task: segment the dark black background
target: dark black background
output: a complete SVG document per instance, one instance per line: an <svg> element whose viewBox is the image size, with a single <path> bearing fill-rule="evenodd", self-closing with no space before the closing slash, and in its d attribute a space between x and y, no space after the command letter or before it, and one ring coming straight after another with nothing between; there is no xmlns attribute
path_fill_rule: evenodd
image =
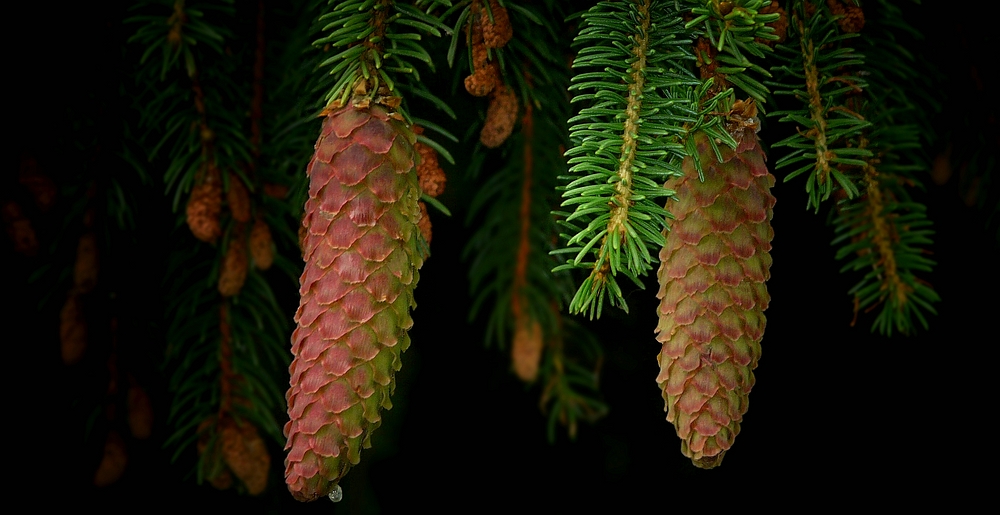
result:
<svg viewBox="0 0 1000 515"><path fill-rule="evenodd" d="M435 219L433 254L422 269L411 340L390 412L361 463L341 482L347 496L334 513L399 512L416 509L474 512L541 507L590 511L609 506L618 512L699 503L721 509L767 501L767 506L814 507L865 497L885 504L935 498L971 502L995 474L996 352L1000 252L990 212L967 206L957 177L942 185L926 180L927 191L919 195L935 223L935 273L928 278L943 299L930 330L909 338L881 338L868 332L869 317L851 329L850 276L839 274L824 217L806 211L801 182L776 184L771 297L762 356L742 431L719 469L697 471L682 454L656 385L655 288L630 293L631 313L609 312L593 327L603 341L607 357L601 381L610 413L596 424L582 426L574 443L562 433L553 445L545 439L545 418L537 408L538 387L526 388L510 373L508 355L481 346L482 326L466 323L469 294L460 253L471 231L460 217ZM3 246L7 322L8 404L5 417L15 456L8 469L37 505L96 506L112 512L223 509L233 513L331 511L326 501L297 505L283 489L278 445L270 490L257 499L195 486L185 475L188 462L172 465L161 444L168 431L164 421L168 401L157 364L163 334L147 334L150 347L133 351L152 393L158 420L152 440L131 443L126 477L103 491L88 486L101 449L86 438L79 391L103 380L63 366L58 355L58 324L52 312L38 312L29 276L43 262L19 257ZM127 34L116 6L79 5L50 9L39 4L9 22L7 35L9 107L4 195L14 195L19 153L32 152L55 177L72 177L89 157L100 163L120 136L119 118L127 115L118 87L126 70L121 46ZM913 7L913 21L927 38L914 44L915 53L940 69L939 146L931 154L996 130L997 81L989 73L996 39L989 18L932 1ZM134 316L161 308L154 292L164 278L139 255L110 255L108 266L137 269L129 285ZM104 148L76 149L66 135L95 130ZM995 139L980 149L996 156ZM80 129L82 119L92 120L91 129Z"/></svg>

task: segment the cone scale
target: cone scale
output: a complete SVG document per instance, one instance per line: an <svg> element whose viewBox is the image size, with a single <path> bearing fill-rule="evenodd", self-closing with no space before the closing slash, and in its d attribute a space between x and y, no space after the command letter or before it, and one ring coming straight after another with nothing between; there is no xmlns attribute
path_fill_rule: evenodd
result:
<svg viewBox="0 0 1000 515"><path fill-rule="evenodd" d="M422 260L417 248L419 187L414 168L414 133L380 105L362 108L349 105L329 112L307 171L311 182L303 220L304 269L300 281L300 305L295 316L297 327L293 333L290 389L286 396L290 421L283 428L287 438L286 483L295 498L306 502L329 494L352 465L359 463L361 447L369 447L371 433L381 422L381 409L391 407L390 398L401 355L410 342L406 331L413 325L409 310L414 307L413 294Z"/></svg>
<svg viewBox="0 0 1000 515"><path fill-rule="evenodd" d="M657 378L666 404L667 417L682 441L681 450L698 468L715 468L732 445L748 407L748 396L754 383L753 369L757 367L769 296L764 282L770 277L772 228L770 222L775 199L769 192L775 181L765 165L765 157L754 132L745 130L739 136L736 150L720 145L722 160L718 160L705 133L693 135L706 179L702 183L692 157L683 160L683 176L669 179L665 187L676 191L677 201L670 209L675 216L660 254L657 340L662 344L659 356L660 373Z"/></svg>

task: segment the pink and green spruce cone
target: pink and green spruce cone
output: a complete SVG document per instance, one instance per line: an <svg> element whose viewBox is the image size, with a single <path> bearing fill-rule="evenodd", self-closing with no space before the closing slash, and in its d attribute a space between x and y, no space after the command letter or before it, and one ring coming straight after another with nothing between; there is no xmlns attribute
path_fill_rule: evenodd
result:
<svg viewBox="0 0 1000 515"><path fill-rule="evenodd" d="M325 120L307 171L310 179L309 196L305 206L303 248L305 267L300 280L300 306L295 316L297 326L292 337L291 386L286 396L290 420L283 429L287 438L286 481L294 498L308 502L328 494L351 467L359 462L361 447L369 447L371 434L379 425L381 409L391 407L390 399L402 352L410 345L407 330L413 325L410 313L422 258L417 249L419 188L414 166L414 133L379 105L364 109L350 106L333 110Z"/></svg>
<svg viewBox="0 0 1000 515"><path fill-rule="evenodd" d="M744 130L736 151L719 144L723 160L718 161L705 133L694 135L705 179L702 183L691 156L683 161L683 177L670 178L665 187L675 190L679 201L668 207L675 216L660 254L657 339L662 345L658 359L661 369L657 379L666 403L667 419L675 426L683 454L701 468L717 467L738 433L754 381L753 371L761 354L760 342L765 328L764 312L770 299L764 282L770 277L772 228L770 222L775 198L769 193L775 179L768 171L756 134Z"/></svg>

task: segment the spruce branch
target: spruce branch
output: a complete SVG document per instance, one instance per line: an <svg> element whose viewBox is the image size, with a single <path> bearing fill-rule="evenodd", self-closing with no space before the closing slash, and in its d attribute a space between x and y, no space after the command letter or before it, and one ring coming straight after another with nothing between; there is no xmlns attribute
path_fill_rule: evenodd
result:
<svg viewBox="0 0 1000 515"><path fill-rule="evenodd" d="M861 280L848 292L855 296L855 309L868 311L882 307L871 328L889 336L895 331L907 334L912 330L916 319L927 330L928 322L923 312L936 313L933 303L941 300L929 284L917 278L915 272L930 272L935 262L926 257L919 246L931 244L929 236L933 234L923 206L915 202L906 194L900 177L878 172L878 159L871 159L863 168L864 197L841 207L834 223L839 234L833 243L842 245L837 254L837 259L852 258L842 267L842 271L866 272ZM864 148L869 142L862 137L861 143Z"/></svg>
<svg viewBox="0 0 1000 515"><path fill-rule="evenodd" d="M768 78L772 77L769 72L749 58L763 59L772 49L764 42L779 39L770 24L779 19L780 14L760 12L771 4L771 0L739 0L732 2L720 2L716 0L684 0L684 4L689 7L690 19L684 27L697 30L708 46L699 45L698 58L703 67L702 78L714 77L716 91L723 90L733 85L760 104L764 103L769 92L765 86L746 72L752 71L756 74Z"/></svg>
<svg viewBox="0 0 1000 515"><path fill-rule="evenodd" d="M796 134L774 144L775 147L789 147L793 150L775 163L777 169L798 166L784 177L785 182L808 172L806 190L808 194L807 208L819 209L820 204L831 196L835 188L841 188L850 199L860 194L852 178L841 172L842 166L863 166L872 152L858 147L858 136L871 125L863 116L848 106L848 100L867 87L867 82L855 72L864 65L864 57L845 43L858 35L853 33L841 33L835 18L825 6L816 7L812 14L807 13L803 3L791 16L789 45L778 45L778 57L787 64L772 68L783 80L772 84L779 88L774 94L792 96L802 104L796 109L773 112L770 116L780 116L779 121L797 124Z"/></svg>
<svg viewBox="0 0 1000 515"><path fill-rule="evenodd" d="M325 96L327 104L335 107L346 105L351 97L355 106L364 106L374 102L397 108L401 100L395 91L397 79L392 78L394 74L415 74L419 83L419 75L413 61L419 61L433 68L433 59L421 43L422 37L416 30L438 36L451 30L430 13L437 6L449 7L451 2L444 0L423 0L412 6L390 0L356 0L341 2L330 0L330 9L319 17L322 27L322 36L312 44L319 46L329 46L335 53L320 63L321 68L329 68L329 73L334 79Z"/></svg>
<svg viewBox="0 0 1000 515"><path fill-rule="evenodd" d="M918 324L925 329L930 326L925 313L936 314L934 304L941 300L930 284L917 276L932 272L935 262L928 257L933 231L924 205L912 197L908 190L922 187L917 172L926 172L931 166L923 149L929 146L931 131L924 130L935 104L914 101L904 84L924 81L912 56L900 61L895 34L908 28L896 7L883 2L872 2L861 18L860 10L854 11L854 20L865 19L861 50L867 57L868 87L862 100L856 98L853 106L872 123L859 139L858 149L870 149L872 155L861 169L863 173L864 198L842 205L833 221L839 235L833 242L842 246L837 253L838 259L850 259L841 270L865 274L848 293L854 296L856 309L866 311L879 310L871 329L887 336L895 332L910 334Z"/></svg>
<svg viewBox="0 0 1000 515"><path fill-rule="evenodd" d="M569 90L582 92L571 101L585 104L578 115L569 119L573 147L566 152L573 175L565 177L562 207L574 206L573 212L557 212L567 230L565 247L555 252L568 256L568 262L554 270L581 269L589 272L570 304L570 313L588 313L591 318L599 316L605 303L627 309L617 275L621 274L640 287L639 277L650 271L654 260L650 249L662 246L667 211L661 207L662 199L672 194L660 186L667 177L679 174L678 164L686 153L682 141L690 126L698 125L697 103L692 101L691 91L702 83L686 69L684 62L694 62L688 33L681 25L680 13L668 2L602 2L582 15L581 31L573 43L581 47L572 67L599 70L578 72Z"/></svg>

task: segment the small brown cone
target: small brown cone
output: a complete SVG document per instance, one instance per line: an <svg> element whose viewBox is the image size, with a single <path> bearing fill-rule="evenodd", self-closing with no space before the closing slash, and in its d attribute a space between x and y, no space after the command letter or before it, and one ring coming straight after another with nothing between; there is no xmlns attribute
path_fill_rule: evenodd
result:
<svg viewBox="0 0 1000 515"><path fill-rule="evenodd" d="M271 232L268 225L262 217L258 217L255 222L250 235L250 250L254 265L258 270L267 270L272 266L274 257L273 250L273 242Z"/></svg>
<svg viewBox="0 0 1000 515"><path fill-rule="evenodd" d="M836 21L843 32L856 33L861 31L865 24L865 18L861 7L853 4L846 4L841 0L827 0L827 4L831 12L835 16L844 16Z"/></svg>
<svg viewBox="0 0 1000 515"><path fill-rule="evenodd" d="M74 286L79 293L87 293L93 290L97 283L98 269L98 252L96 234L88 232L81 235L78 244L73 274L74 282Z"/></svg>
<svg viewBox="0 0 1000 515"><path fill-rule="evenodd" d="M537 320L532 319L528 320L515 320L516 325L512 348L512 356L513 368L520 379L526 382L533 382L537 377L543 349L543 334L541 326Z"/></svg>
<svg viewBox="0 0 1000 515"><path fill-rule="evenodd" d="M218 282L218 290L223 297L231 297L237 295L243 287L247 276L249 264L248 260L245 236L242 226L238 226L234 230L222 265Z"/></svg>
<svg viewBox="0 0 1000 515"><path fill-rule="evenodd" d="M469 94L476 97L485 97L494 91L501 82L500 74L498 66L495 63L491 62L478 69L472 74L465 78L464 83L466 89Z"/></svg>
<svg viewBox="0 0 1000 515"><path fill-rule="evenodd" d="M74 364L80 361L87 347L87 327L80 296L74 293L70 293L60 312L60 333L61 355L64 363L68 365Z"/></svg>
<svg viewBox="0 0 1000 515"><path fill-rule="evenodd" d="M493 18L492 23L490 20L490 14L480 7L479 22L482 32L484 45L488 48L502 48L509 42L513 35L513 31L507 10L495 0L489 0L489 5ZM481 3L476 2L473 9L475 10Z"/></svg>
<svg viewBox="0 0 1000 515"><path fill-rule="evenodd" d="M127 407L128 423L131 434L137 439L142 440L149 438L152 432L153 418L153 414L151 402L149 396L143 388L137 384L134 383L130 385L127 394Z"/></svg>
<svg viewBox="0 0 1000 515"><path fill-rule="evenodd" d="M516 95L508 86L495 90L490 99L485 122L481 132L480 140L483 145L490 148L497 148L509 137L513 130L518 115L518 100Z"/></svg>
<svg viewBox="0 0 1000 515"><path fill-rule="evenodd" d="M774 35L778 36L778 40L767 40L759 38L754 38L758 42L773 47L777 44L783 43L787 37L788 17L786 11L776 2L772 2L771 4L759 10L759 14L765 14L778 13L780 18L768 24L774 31Z"/></svg>
<svg viewBox="0 0 1000 515"><path fill-rule="evenodd" d="M489 53L483 41L479 25L475 23L471 45L473 73L465 78L464 83L466 90L471 96L484 97L488 95L502 82L497 64L489 61Z"/></svg>
<svg viewBox="0 0 1000 515"><path fill-rule="evenodd" d="M229 180L229 188L226 194L228 206L232 214L233 219L241 223L246 223L250 221L251 217L251 203L249 193L241 178L236 175L231 173L228 178Z"/></svg>
<svg viewBox="0 0 1000 515"><path fill-rule="evenodd" d="M186 210L186 219L190 229L195 237L206 242L214 242L222 233L219 219L222 206L222 185L218 170L212 167L205 176L203 181L193 188Z"/></svg>
<svg viewBox="0 0 1000 515"><path fill-rule="evenodd" d="M238 422L226 416L220 422L219 427L222 456L231 471L244 484L251 495L258 495L266 489L268 473L270 466L270 457L265 444L256 427L246 421Z"/></svg>
<svg viewBox="0 0 1000 515"><path fill-rule="evenodd" d="M436 151L429 146L419 142L413 145L420 157L420 161L417 166L417 174L420 185L421 191L431 197L437 197L444 191L447 179L443 170L440 165Z"/></svg>
<svg viewBox="0 0 1000 515"><path fill-rule="evenodd" d="M36 159L30 156L22 156L19 174L19 182L30 191L37 207L43 213L48 211L55 202L58 195L58 191L56 186L52 179L45 175L39 170L39 166Z"/></svg>
<svg viewBox="0 0 1000 515"><path fill-rule="evenodd" d="M220 490L225 490L233 486L233 477L228 467L223 460L220 440L217 435L218 428L215 415L208 417L199 424L197 432L198 436L197 448L200 459L200 466L204 478L214 487Z"/></svg>
<svg viewBox="0 0 1000 515"><path fill-rule="evenodd" d="M111 485L118 481L122 476L127 465L127 453L124 441L117 432L112 431L108 435L106 440L102 459L95 472L93 480L93 484L98 487L106 487Z"/></svg>
<svg viewBox="0 0 1000 515"><path fill-rule="evenodd" d="M37 237L30 220L24 214L19 204L13 201L8 201L3 205L2 216L5 228L16 252L24 256L31 257L36 255L39 247Z"/></svg>
<svg viewBox="0 0 1000 515"><path fill-rule="evenodd" d="M428 244L431 242L432 234L432 226L427 207L425 202L421 201L419 202L420 214L420 218L418 221L417 226L424 239Z"/></svg>

